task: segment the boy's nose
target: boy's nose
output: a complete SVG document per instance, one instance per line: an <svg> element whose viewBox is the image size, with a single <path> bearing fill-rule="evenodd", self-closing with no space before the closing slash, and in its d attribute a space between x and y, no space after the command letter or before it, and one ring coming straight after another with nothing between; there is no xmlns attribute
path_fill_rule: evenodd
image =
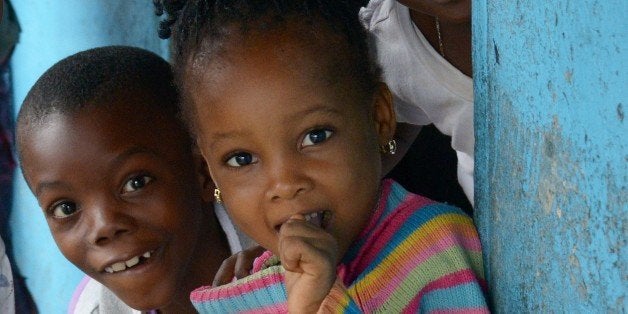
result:
<svg viewBox="0 0 628 314"><path fill-rule="evenodd" d="M282 199L292 199L301 194L306 192L312 188L313 184L310 178L303 171L304 167L293 161L289 162L283 161L285 162L278 162L277 166L269 168L269 187L267 191L267 198L273 201L276 201Z"/></svg>
<svg viewBox="0 0 628 314"><path fill-rule="evenodd" d="M120 211L114 208L113 205L102 204L93 206L86 210L90 211L87 216L90 221L87 227L91 227L88 233L88 240L91 244L98 245L104 245L109 243L123 234L131 231L133 227L132 222L132 218Z"/></svg>

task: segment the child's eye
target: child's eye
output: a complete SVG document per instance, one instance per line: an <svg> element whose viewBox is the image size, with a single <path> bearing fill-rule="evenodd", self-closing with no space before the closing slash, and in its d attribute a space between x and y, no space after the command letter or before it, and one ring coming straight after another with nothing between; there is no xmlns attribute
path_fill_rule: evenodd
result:
<svg viewBox="0 0 628 314"><path fill-rule="evenodd" d="M249 153L236 153L230 158L226 161L227 165L228 165L232 167L240 167L244 166L257 162L257 158L253 156Z"/></svg>
<svg viewBox="0 0 628 314"><path fill-rule="evenodd" d="M303 147L315 145L323 142L327 140L333 133L331 130L325 129L318 129L310 132L306 134L306 135L302 142L301 146Z"/></svg>
<svg viewBox="0 0 628 314"><path fill-rule="evenodd" d="M72 202L63 202L55 205L52 209L52 213L53 217L58 218L65 218L70 216L74 214L78 211L76 204Z"/></svg>
<svg viewBox="0 0 628 314"><path fill-rule="evenodd" d="M144 187L154 179L151 176L141 175L132 178L127 181L123 187L122 192L122 193L126 193L133 192L140 189Z"/></svg>

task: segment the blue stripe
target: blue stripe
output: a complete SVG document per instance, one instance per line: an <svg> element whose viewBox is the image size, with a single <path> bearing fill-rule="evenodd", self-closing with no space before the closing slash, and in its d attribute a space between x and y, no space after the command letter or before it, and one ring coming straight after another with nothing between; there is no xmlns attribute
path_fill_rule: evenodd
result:
<svg viewBox="0 0 628 314"><path fill-rule="evenodd" d="M401 228L395 232L395 234L386 245L376 256L372 262L368 265L354 281L356 282L367 276L370 272L381 264L383 260L387 258L397 247L418 229L430 221L440 216L448 214L454 214L468 216L463 211L456 207L440 203L435 203L419 208L407 209L404 211L413 211ZM406 200L406 195L411 194L394 182L387 204L395 204L395 208L387 208L381 220L389 217L387 216L398 214L398 207L405 205L400 201L413 202L412 198ZM345 255L343 262L347 263L354 259L361 248L364 244L363 238L361 241L354 243L350 250L352 255Z"/></svg>
<svg viewBox="0 0 628 314"><path fill-rule="evenodd" d="M285 286L281 283L276 283L257 290L248 292L224 299L201 302L193 302L194 306L199 313L234 313L254 309L258 309L286 302L286 297Z"/></svg>

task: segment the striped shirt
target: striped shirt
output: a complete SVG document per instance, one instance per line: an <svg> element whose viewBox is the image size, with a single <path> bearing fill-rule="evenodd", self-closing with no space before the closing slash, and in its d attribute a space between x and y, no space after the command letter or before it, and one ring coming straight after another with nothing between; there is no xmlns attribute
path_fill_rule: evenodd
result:
<svg viewBox="0 0 628 314"><path fill-rule="evenodd" d="M332 313L415 313L419 312L440 313L484 313L488 312L485 294L487 289L484 279L480 241L471 219L458 208L434 202L428 199L408 192L392 180L384 180L378 206L366 227L346 253L338 267L338 279L322 305L322 311ZM259 271L248 277L218 288L202 287L192 292L191 299L199 313L243 312L248 313L287 313L286 293L283 279L284 271L277 258L268 252L258 259L254 269Z"/></svg>

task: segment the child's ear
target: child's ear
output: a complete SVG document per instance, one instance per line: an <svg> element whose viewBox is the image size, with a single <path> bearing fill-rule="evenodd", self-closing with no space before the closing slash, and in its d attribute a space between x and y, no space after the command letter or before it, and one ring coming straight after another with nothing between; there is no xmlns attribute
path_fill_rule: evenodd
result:
<svg viewBox="0 0 628 314"><path fill-rule="evenodd" d="M385 83L379 83L378 87L374 95L373 104L373 110L375 126L379 139L379 144L384 145L394 138L396 123L396 118L394 110L392 94Z"/></svg>
<svg viewBox="0 0 628 314"><path fill-rule="evenodd" d="M201 189L201 196L204 201L209 203L213 202L214 198L213 193L214 193L215 185L211 178L208 166L206 162L201 153L197 149L193 153L194 162L196 166L196 170L198 181L200 185Z"/></svg>

